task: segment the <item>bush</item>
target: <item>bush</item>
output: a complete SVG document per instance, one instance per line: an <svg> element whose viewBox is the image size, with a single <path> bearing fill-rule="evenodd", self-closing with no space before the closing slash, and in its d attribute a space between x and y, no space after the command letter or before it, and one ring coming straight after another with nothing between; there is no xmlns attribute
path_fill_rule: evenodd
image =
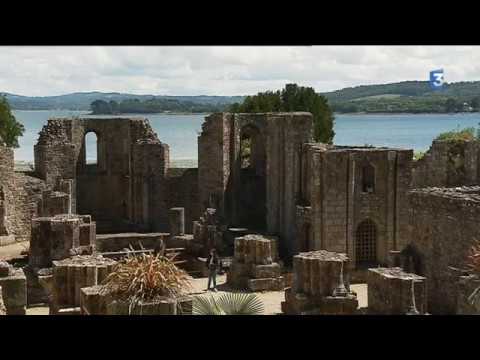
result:
<svg viewBox="0 0 480 360"><path fill-rule="evenodd" d="M437 136L435 140L452 141L469 141L477 139L476 132L475 128L471 127L469 128L452 130L452 131L442 133Z"/></svg>
<svg viewBox="0 0 480 360"><path fill-rule="evenodd" d="M417 161L424 157L426 153L425 151L415 151L413 156L413 160L416 161Z"/></svg>

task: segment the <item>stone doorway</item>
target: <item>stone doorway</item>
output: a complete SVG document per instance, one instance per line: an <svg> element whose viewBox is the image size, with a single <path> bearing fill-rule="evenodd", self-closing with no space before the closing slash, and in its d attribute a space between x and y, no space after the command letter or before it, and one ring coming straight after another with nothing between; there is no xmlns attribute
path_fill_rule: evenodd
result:
<svg viewBox="0 0 480 360"><path fill-rule="evenodd" d="M366 219L359 224L357 228L355 240L355 251L356 266L361 269L371 267L377 265L377 229L375 224L371 219Z"/></svg>

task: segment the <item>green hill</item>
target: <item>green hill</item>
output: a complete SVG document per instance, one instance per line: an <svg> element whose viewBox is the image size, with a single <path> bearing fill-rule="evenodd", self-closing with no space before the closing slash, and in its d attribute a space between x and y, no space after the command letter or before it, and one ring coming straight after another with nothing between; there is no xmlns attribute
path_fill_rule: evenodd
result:
<svg viewBox="0 0 480 360"><path fill-rule="evenodd" d="M445 84L443 89L439 91L432 91L427 81L406 81L397 83L373 85L365 85L347 88L331 92L321 93L328 99L335 112L401 112L416 113L429 112L440 113L451 112L480 111L480 81L449 83Z"/></svg>

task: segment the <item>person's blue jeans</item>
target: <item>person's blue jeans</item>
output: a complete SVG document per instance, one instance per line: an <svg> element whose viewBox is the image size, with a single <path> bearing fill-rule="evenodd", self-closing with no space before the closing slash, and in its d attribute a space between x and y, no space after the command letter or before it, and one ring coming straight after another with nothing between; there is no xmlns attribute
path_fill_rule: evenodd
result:
<svg viewBox="0 0 480 360"><path fill-rule="evenodd" d="M210 289L210 286L213 279L213 287L215 290L216 286L216 279L217 269L211 269L209 270L208 283L208 289Z"/></svg>

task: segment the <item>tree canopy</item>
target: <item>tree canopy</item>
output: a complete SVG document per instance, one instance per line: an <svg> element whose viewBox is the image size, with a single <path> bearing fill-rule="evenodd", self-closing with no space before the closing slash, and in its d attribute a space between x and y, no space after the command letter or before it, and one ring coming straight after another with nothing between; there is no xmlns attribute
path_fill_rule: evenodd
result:
<svg viewBox="0 0 480 360"><path fill-rule="evenodd" d="M19 147L18 138L23 135L24 131L24 126L18 122L12 113L8 102L4 96L0 96L0 142L3 142L6 146L11 147Z"/></svg>
<svg viewBox="0 0 480 360"><path fill-rule="evenodd" d="M332 143L335 134L333 129L334 121L334 116L327 99L323 96L316 93L314 89L310 87L303 87L296 84L287 84L283 90L261 92L253 96L247 96L242 104L238 103L231 105L229 110L232 112L243 112L247 113L260 112L276 112L283 111L287 112L298 111L302 111L311 112L313 116L314 130L314 137L315 141L327 143Z"/></svg>

